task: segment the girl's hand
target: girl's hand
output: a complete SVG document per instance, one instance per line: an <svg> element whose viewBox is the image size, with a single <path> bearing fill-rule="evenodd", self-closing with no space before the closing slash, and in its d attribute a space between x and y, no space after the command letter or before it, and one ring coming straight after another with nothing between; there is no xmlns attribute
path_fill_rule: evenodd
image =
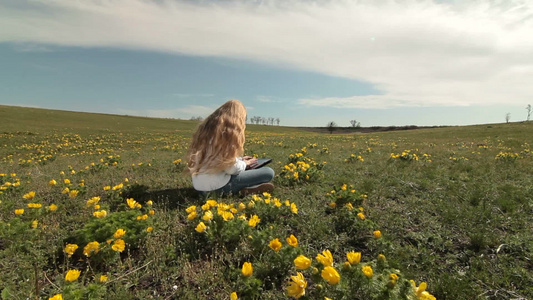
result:
<svg viewBox="0 0 533 300"><path fill-rule="evenodd" d="M250 169L257 165L257 159L249 156L245 156L244 158L243 156L243 160L246 164L246 169Z"/></svg>

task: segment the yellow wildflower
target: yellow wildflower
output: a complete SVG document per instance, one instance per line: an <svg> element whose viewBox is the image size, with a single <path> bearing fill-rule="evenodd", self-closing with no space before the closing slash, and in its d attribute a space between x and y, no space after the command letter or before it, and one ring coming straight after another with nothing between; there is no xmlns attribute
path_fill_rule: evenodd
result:
<svg viewBox="0 0 533 300"><path fill-rule="evenodd" d="M209 210L210 211L206 211L203 216L202 218L204 221L208 221L212 219L213 217L213 213Z"/></svg>
<svg viewBox="0 0 533 300"><path fill-rule="evenodd" d="M57 205L53 204L52 204L48 207L50 211L56 211L58 207Z"/></svg>
<svg viewBox="0 0 533 300"><path fill-rule="evenodd" d="M27 200L32 200L35 196L36 192L35 194L35 191L31 191L23 195L23 198Z"/></svg>
<svg viewBox="0 0 533 300"><path fill-rule="evenodd" d="M144 220L148 219L148 215L146 214L140 216L139 217L138 215L136 219L139 220Z"/></svg>
<svg viewBox="0 0 533 300"><path fill-rule="evenodd" d="M32 223L31 227L35 229L35 227L36 229L38 225L38 221L36 220L35 219Z"/></svg>
<svg viewBox="0 0 533 300"><path fill-rule="evenodd" d="M192 211L187 217L188 220L192 220L196 218L197 214L196 211Z"/></svg>
<svg viewBox="0 0 533 300"><path fill-rule="evenodd" d="M216 200L207 200L206 203L207 204L212 207L218 206L216 205L218 204Z"/></svg>
<svg viewBox="0 0 533 300"><path fill-rule="evenodd" d="M125 247L125 243L124 240L120 239L116 239L118 240L115 240L113 245L112 246L112 250L120 252L124 251Z"/></svg>
<svg viewBox="0 0 533 300"><path fill-rule="evenodd" d="M196 226L195 230L200 233L202 233L206 230L207 226L202 222L201 222Z"/></svg>
<svg viewBox="0 0 533 300"><path fill-rule="evenodd" d="M88 200L87 199L86 206L88 207L92 206L96 204L100 201L101 198L98 196L94 196L96 197L93 197Z"/></svg>
<svg viewBox="0 0 533 300"><path fill-rule="evenodd" d="M99 243L96 241L92 241L94 242L90 242L84 247L83 254L88 257L93 253L95 254L98 253L99 249Z"/></svg>
<svg viewBox="0 0 533 300"><path fill-rule="evenodd" d="M27 204L28 208L41 208L42 206L42 204L38 203L29 203Z"/></svg>
<svg viewBox="0 0 533 300"><path fill-rule="evenodd" d="M139 203L132 198L127 198L126 201L127 201L127 205L132 209L136 208L140 208L142 206Z"/></svg>
<svg viewBox="0 0 533 300"><path fill-rule="evenodd" d="M359 219L364 220L366 219L365 215L361 212L360 211L357 215L358 218L359 216Z"/></svg>
<svg viewBox="0 0 533 300"><path fill-rule="evenodd" d="M297 238L293 235L291 233L291 236L287 238L286 239L288 244L293 247L297 247L298 246L298 242Z"/></svg>
<svg viewBox="0 0 533 300"><path fill-rule="evenodd" d="M111 187L109 186L105 186L103 187L104 191L107 191L111 189Z"/></svg>
<svg viewBox="0 0 533 300"><path fill-rule="evenodd" d="M78 249L78 245L76 244L67 244L64 249L64 252L69 256L67 257L71 257L76 250Z"/></svg>
<svg viewBox="0 0 533 300"><path fill-rule="evenodd" d="M269 247L273 250L277 252L281 249L282 245L278 238L271 240L269 244Z"/></svg>
<svg viewBox="0 0 533 300"><path fill-rule="evenodd" d="M70 198L74 198L78 195L79 191L77 190L73 190L69 191L69 196Z"/></svg>
<svg viewBox="0 0 533 300"><path fill-rule="evenodd" d="M93 216L97 218L103 218L107 216L107 212L104 210L99 210L101 211L97 211L93 212Z"/></svg>
<svg viewBox="0 0 533 300"><path fill-rule="evenodd" d="M150 210L149 211L149 215L154 215L155 213L156 212L152 209Z"/></svg>
<svg viewBox="0 0 533 300"><path fill-rule="evenodd" d="M381 238L381 231L379 230L377 230L373 232L375 238Z"/></svg>
<svg viewBox="0 0 533 300"><path fill-rule="evenodd" d="M323 251L321 255L320 252L316 257L317 260L325 266L332 266L333 264L333 258L331 253L329 249L327 249Z"/></svg>
<svg viewBox="0 0 533 300"><path fill-rule="evenodd" d="M253 273L253 267L251 263L249 262L245 262L242 267L242 272L243 276L248 277L250 277Z"/></svg>
<svg viewBox="0 0 533 300"><path fill-rule="evenodd" d="M291 211L292 213L296 214L298 213L298 209L295 203L291 203L291 207L290 205Z"/></svg>
<svg viewBox="0 0 533 300"><path fill-rule="evenodd" d="M101 275L99 279L100 284L101 283L103 283L107 282L108 278L109 277L105 275Z"/></svg>
<svg viewBox="0 0 533 300"><path fill-rule="evenodd" d="M305 289L307 286L307 282L302 274L303 273L297 272L297 276L291 276L291 280L292 280L287 288L287 291L288 295L297 299L305 295Z"/></svg>
<svg viewBox="0 0 533 300"><path fill-rule="evenodd" d="M15 215L22 215L24 213L24 209L15 209Z"/></svg>
<svg viewBox="0 0 533 300"><path fill-rule="evenodd" d="M153 227L148 227L147 226L146 231L149 232L153 231Z"/></svg>
<svg viewBox="0 0 533 300"><path fill-rule="evenodd" d="M126 232L124 229L117 229L113 236L116 239L118 239L124 236Z"/></svg>
<svg viewBox="0 0 533 300"><path fill-rule="evenodd" d="M191 213L194 211L196 211L196 206L192 205L193 206L189 206L186 210L186 212L190 214Z"/></svg>
<svg viewBox="0 0 533 300"><path fill-rule="evenodd" d="M146 203L147 205L152 206L153 205L153 201L152 200L148 200Z"/></svg>
<svg viewBox="0 0 533 300"><path fill-rule="evenodd" d="M362 269L363 274L368 278L371 278L373 275L373 270L371 266L363 266Z"/></svg>
<svg viewBox="0 0 533 300"><path fill-rule="evenodd" d="M65 280L71 282L76 281L80 275L81 271L73 269L74 270L69 270L65 276Z"/></svg>
<svg viewBox="0 0 533 300"><path fill-rule="evenodd" d="M238 208L241 212L243 210L246 209L246 205L245 204L241 202L240 204L239 202Z"/></svg>
<svg viewBox="0 0 533 300"><path fill-rule="evenodd" d="M71 190L67 187L66 187L62 190L62 194L68 194L70 191Z"/></svg>
<svg viewBox="0 0 533 300"><path fill-rule="evenodd" d="M48 299L49 300L63 300L62 294L57 294L53 296Z"/></svg>
<svg viewBox="0 0 533 300"><path fill-rule="evenodd" d="M348 262L352 265L357 264L359 264L361 259L361 253L359 252L348 252L347 255Z"/></svg>
<svg viewBox="0 0 533 300"><path fill-rule="evenodd" d="M232 292L230 295L230 300L237 300L238 298L237 294L236 292Z"/></svg>
<svg viewBox="0 0 533 300"><path fill-rule="evenodd" d="M294 259L294 262L296 269L304 270L309 268L311 265L312 260L303 255L299 255L298 257Z"/></svg>
<svg viewBox="0 0 533 300"><path fill-rule="evenodd" d="M68 179L64 179L64 183L68 185L72 184L70 183L72 182Z"/></svg>
<svg viewBox="0 0 533 300"><path fill-rule="evenodd" d="M255 226L260 222L260 218L256 215L253 215L249 220L248 222L249 226L253 227L257 227Z"/></svg>
<svg viewBox="0 0 533 300"><path fill-rule="evenodd" d="M326 266L322 271L321 274L322 278L326 280L329 284L334 285L336 285L340 280L340 275L335 268L334 268L330 266Z"/></svg>
<svg viewBox="0 0 533 300"><path fill-rule="evenodd" d="M233 213L229 211L223 211L221 214L223 219L225 220L223 221L228 221L233 219L234 217Z"/></svg>

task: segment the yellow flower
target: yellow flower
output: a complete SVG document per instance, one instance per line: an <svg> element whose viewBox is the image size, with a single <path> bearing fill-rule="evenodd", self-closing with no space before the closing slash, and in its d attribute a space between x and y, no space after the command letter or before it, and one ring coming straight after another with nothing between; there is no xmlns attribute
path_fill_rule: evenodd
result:
<svg viewBox="0 0 533 300"><path fill-rule="evenodd" d="M282 245L278 238L271 240L269 244L269 247L273 250L277 252L281 249Z"/></svg>
<svg viewBox="0 0 533 300"><path fill-rule="evenodd" d="M118 239L124 236L126 232L125 230L121 229L117 229L113 236L116 239Z"/></svg>
<svg viewBox="0 0 533 300"><path fill-rule="evenodd" d="M213 217L213 213L210 211L206 211L203 216L202 218L204 221L208 221L212 219Z"/></svg>
<svg viewBox="0 0 533 300"><path fill-rule="evenodd" d="M116 239L118 240L115 240L113 245L112 246L112 250L120 252L124 251L125 247L125 243L124 240L120 239Z"/></svg>
<svg viewBox="0 0 533 300"><path fill-rule="evenodd" d="M41 208L42 206L42 204L38 203L29 203L27 204L28 208Z"/></svg>
<svg viewBox="0 0 533 300"><path fill-rule="evenodd" d="M63 300L62 294L57 294L53 296L48 299L49 300Z"/></svg>
<svg viewBox="0 0 533 300"><path fill-rule="evenodd" d="M290 205L291 211L292 213L296 214L298 213L298 209L295 203L291 203L291 207Z"/></svg>
<svg viewBox="0 0 533 300"><path fill-rule="evenodd" d="M31 191L23 195L23 198L27 200L32 200L35 196L36 192L35 194L35 191Z"/></svg>
<svg viewBox="0 0 533 300"><path fill-rule="evenodd" d="M216 200L207 200L206 203L207 204L212 207L218 206L216 205L218 204Z"/></svg>
<svg viewBox="0 0 533 300"><path fill-rule="evenodd" d="M138 215L136 219L139 220L144 220L148 219L148 215L144 214L144 215L139 216Z"/></svg>
<svg viewBox="0 0 533 300"><path fill-rule="evenodd" d="M136 208L140 208L142 206L139 203L132 198L127 198L126 201L127 201L127 205L132 209Z"/></svg>
<svg viewBox="0 0 533 300"><path fill-rule="evenodd" d="M70 180L68 179L64 179L64 183L68 185L71 184Z"/></svg>
<svg viewBox="0 0 533 300"><path fill-rule="evenodd" d="M104 191L107 191L111 189L111 187L109 186L105 186L103 187Z"/></svg>
<svg viewBox="0 0 533 300"><path fill-rule="evenodd" d="M101 283L103 283L107 282L108 278L106 275L101 275L99 279L100 284Z"/></svg>
<svg viewBox="0 0 533 300"><path fill-rule="evenodd" d="M101 211L97 211L93 212L93 216L97 218L103 218L107 216L107 212L104 210L99 210Z"/></svg>
<svg viewBox="0 0 533 300"><path fill-rule="evenodd" d="M328 248L327 250L323 251L321 255L320 252L316 257L317 260L325 266L332 266L333 262L333 258L331 253Z"/></svg>
<svg viewBox="0 0 533 300"><path fill-rule="evenodd" d="M100 201L100 197L98 196L94 196L96 197L93 197L88 200L87 199L86 206L89 207L95 205Z"/></svg>
<svg viewBox="0 0 533 300"><path fill-rule="evenodd" d="M251 263L249 262L245 262L242 267L242 272L243 276L248 277L250 277L253 273L253 268Z"/></svg>
<svg viewBox="0 0 533 300"><path fill-rule="evenodd" d="M147 205L152 206L153 205L153 201L152 200L148 200L146 203Z"/></svg>
<svg viewBox="0 0 533 300"><path fill-rule="evenodd" d="M192 220L196 218L197 214L196 211L192 211L187 217L188 220Z"/></svg>
<svg viewBox="0 0 533 300"><path fill-rule="evenodd" d="M56 211L58 207L56 206L58 205L52 204L49 206L49 210L52 211Z"/></svg>
<svg viewBox="0 0 533 300"><path fill-rule="evenodd" d="M156 212L152 209L150 210L149 211L149 215L154 215L155 213Z"/></svg>
<svg viewBox="0 0 533 300"><path fill-rule="evenodd" d="M293 247L297 247L298 246L298 242L297 238L293 235L291 233L291 236L287 238L286 239L288 244Z"/></svg>
<svg viewBox="0 0 533 300"><path fill-rule="evenodd" d="M65 276L65 280L71 282L76 281L80 275L81 271L73 269L74 270L69 270Z"/></svg>
<svg viewBox="0 0 533 300"><path fill-rule="evenodd" d="M201 206L202 210L206 211L210 209L212 207L210 205L206 204L205 204Z"/></svg>
<svg viewBox="0 0 533 300"><path fill-rule="evenodd" d="M307 282L302 274L303 273L297 272L297 276L291 276L291 280L292 280L287 288L288 295L297 299L305 295L305 289L307 286Z"/></svg>
<svg viewBox="0 0 533 300"><path fill-rule="evenodd" d="M377 230L373 232L375 238L381 238L381 231Z"/></svg>
<svg viewBox="0 0 533 300"><path fill-rule="evenodd" d="M67 253L68 257L72 256L74 252L78 249L78 245L76 244L67 244L64 249L64 252Z"/></svg>
<svg viewBox="0 0 533 300"><path fill-rule="evenodd" d="M194 211L196 211L196 206L192 205L193 206L189 206L186 210L186 212L190 214L191 213Z"/></svg>
<svg viewBox="0 0 533 300"><path fill-rule="evenodd" d="M348 210L350 211L354 209L353 205L351 204L353 203L348 203L345 205Z"/></svg>
<svg viewBox="0 0 533 300"><path fill-rule="evenodd" d="M245 204L241 202L240 204L239 202L238 208L241 212L243 210L246 209L246 205Z"/></svg>
<svg viewBox="0 0 533 300"><path fill-rule="evenodd" d="M111 188L111 189L115 191L115 190L119 190L123 188L123 184L121 183L117 185Z"/></svg>
<svg viewBox="0 0 533 300"><path fill-rule="evenodd" d="M385 255L383 254L379 254L378 256L378 260L385 261L386 259Z"/></svg>
<svg viewBox="0 0 533 300"><path fill-rule="evenodd" d="M360 211L357 215L357 218L358 216L361 220L365 220L366 219L365 215L361 212Z"/></svg>
<svg viewBox="0 0 533 300"><path fill-rule="evenodd" d="M229 211L223 211L221 214L223 219L225 220L223 221L228 221L233 219L234 217L233 213Z"/></svg>
<svg viewBox="0 0 533 300"><path fill-rule="evenodd" d="M92 241L94 242L90 242L84 247L83 254L88 257L93 253L95 254L98 253L99 249L99 243L96 241Z"/></svg>
<svg viewBox="0 0 533 300"><path fill-rule="evenodd" d="M253 227L257 227L255 226L260 222L260 218L256 215L253 215L248 221L249 226Z"/></svg>
<svg viewBox="0 0 533 300"><path fill-rule="evenodd" d="M238 298L237 294L236 292L232 292L230 295L230 300L237 300Z"/></svg>
<svg viewBox="0 0 533 300"><path fill-rule="evenodd" d="M202 233L206 230L207 226L202 222L201 222L196 226L195 230L200 233Z"/></svg>
<svg viewBox="0 0 533 300"><path fill-rule="evenodd" d="M321 274L322 278L329 282L328 283L332 285L336 285L340 280L340 276L336 269L330 266L326 266L322 271Z"/></svg>
<svg viewBox="0 0 533 300"><path fill-rule="evenodd" d="M348 262L352 265L357 264L359 264L361 259L361 253L359 252L348 252L347 255Z"/></svg>
<svg viewBox="0 0 533 300"><path fill-rule="evenodd" d="M304 270L309 268L311 265L312 260L303 255L299 255L298 257L294 259L294 262L296 269Z"/></svg>
<svg viewBox="0 0 533 300"><path fill-rule="evenodd" d="M373 276L373 270L371 266L363 266L362 269L363 274L367 277L370 278Z"/></svg>
<svg viewBox="0 0 533 300"><path fill-rule="evenodd" d="M36 220L35 219L32 223L31 227L35 229L35 227L36 229L38 225L38 221Z"/></svg>
<svg viewBox="0 0 533 300"><path fill-rule="evenodd" d="M15 209L15 215L22 215L24 213L24 209Z"/></svg>
<svg viewBox="0 0 533 300"><path fill-rule="evenodd" d="M79 191L75 190L71 190L70 192L69 190L69 196L70 198L74 198L78 195Z"/></svg>
<svg viewBox="0 0 533 300"><path fill-rule="evenodd" d="M153 231L153 227L148 227L147 226L146 231L149 232Z"/></svg>
<svg viewBox="0 0 533 300"><path fill-rule="evenodd" d="M389 276L389 282L387 283L387 287L391 289L395 287L399 278L398 274L392 273Z"/></svg>

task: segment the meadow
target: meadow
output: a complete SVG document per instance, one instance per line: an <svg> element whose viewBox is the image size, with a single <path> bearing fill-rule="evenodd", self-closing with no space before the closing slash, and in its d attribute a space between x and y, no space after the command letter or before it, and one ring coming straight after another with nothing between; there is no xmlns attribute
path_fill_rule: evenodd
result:
<svg viewBox="0 0 533 300"><path fill-rule="evenodd" d="M533 122L438 128L376 133L317 133L279 126L247 125L245 154L273 158L276 188L271 194L201 198L192 188L184 157L192 133L198 123L194 121L119 116L0 106L0 297L4 299L384 299L533 299L533 166L532 162Z"/></svg>

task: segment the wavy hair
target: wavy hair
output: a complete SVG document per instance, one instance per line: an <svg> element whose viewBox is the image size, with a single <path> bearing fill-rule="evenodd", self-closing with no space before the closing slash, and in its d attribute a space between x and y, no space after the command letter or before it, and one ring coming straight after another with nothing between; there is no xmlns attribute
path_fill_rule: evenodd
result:
<svg viewBox="0 0 533 300"><path fill-rule="evenodd" d="M225 169L235 164L235 157L242 156L245 139L244 131L245 127L246 111L242 103L237 100L231 100L226 102L205 119L199 126L194 134L187 154L188 168L192 175L200 173L214 173Z"/></svg>

